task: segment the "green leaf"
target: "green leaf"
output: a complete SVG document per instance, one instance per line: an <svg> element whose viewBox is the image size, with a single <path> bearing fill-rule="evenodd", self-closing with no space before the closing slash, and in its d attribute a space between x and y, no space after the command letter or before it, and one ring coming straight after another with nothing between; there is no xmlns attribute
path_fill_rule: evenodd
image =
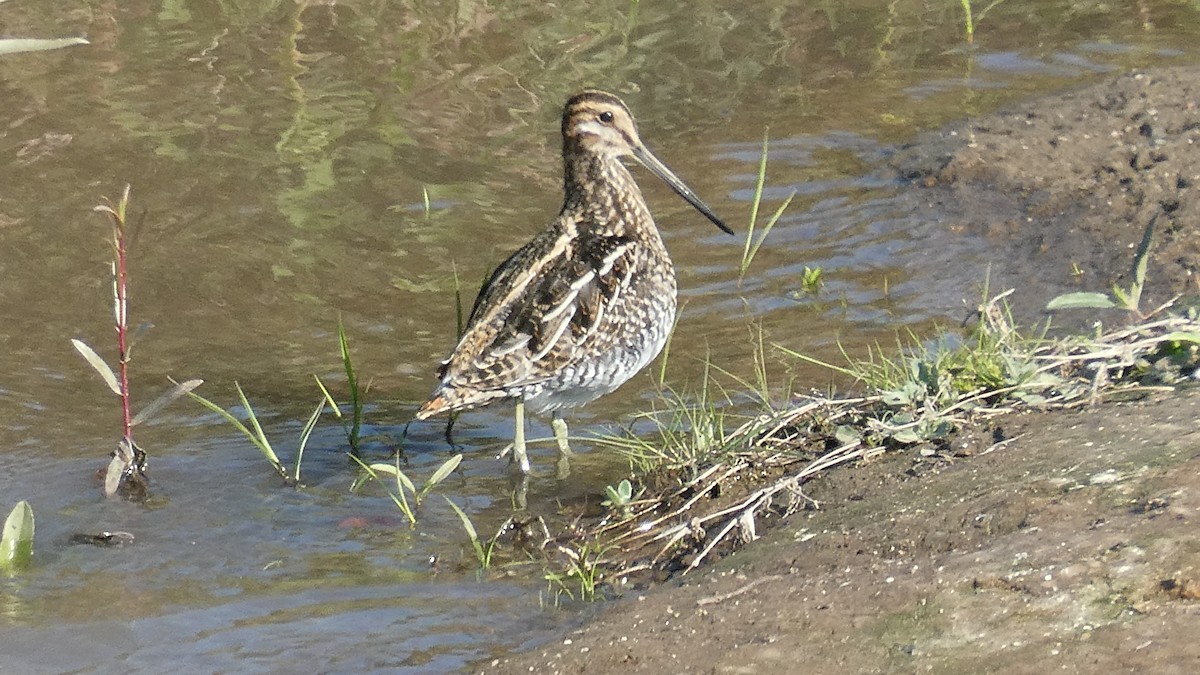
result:
<svg viewBox="0 0 1200 675"><path fill-rule="evenodd" d="M71 341L75 348L102 378L112 391L119 396L122 394L120 385L114 372L103 359L90 346L78 339L72 339Z"/></svg>
<svg viewBox="0 0 1200 675"><path fill-rule="evenodd" d="M0 55L59 49L70 46L91 44L88 40L81 37L73 37L69 38L49 39L18 38L0 39Z"/></svg>
<svg viewBox="0 0 1200 675"><path fill-rule="evenodd" d="M337 403L319 377L314 374L313 376L325 400L331 408L338 419L341 419L342 415L340 408Z"/></svg>
<svg viewBox="0 0 1200 675"><path fill-rule="evenodd" d="M632 500L632 483L627 479L623 479L618 485L617 490L619 496L625 504Z"/></svg>
<svg viewBox="0 0 1200 675"><path fill-rule="evenodd" d="M154 401L138 412L131 421L131 426L135 426L149 419L168 405L197 387L204 382L200 379L194 379L179 383L174 383L174 387L160 396Z"/></svg>
<svg viewBox="0 0 1200 675"><path fill-rule="evenodd" d="M343 322L339 315L338 330L339 350L347 380L347 384L350 400L352 418L348 434L348 439L352 449L357 449L363 416L363 403L356 373L353 365Z"/></svg>
<svg viewBox="0 0 1200 675"><path fill-rule="evenodd" d="M444 495L442 496L451 507L461 520L465 530L473 543L478 543L478 534L469 518L461 508L448 497Z"/></svg>
<svg viewBox="0 0 1200 675"><path fill-rule="evenodd" d="M415 485L404 472L400 470L398 466L394 467L396 479L397 479L398 487L402 486L405 489L407 489L409 493L415 495L417 491Z"/></svg>
<svg viewBox="0 0 1200 675"><path fill-rule="evenodd" d="M12 510L4 523L3 530L0 534L0 569L10 571L28 565L32 558L33 550L34 526L34 518L32 510L27 501L22 500Z"/></svg>
<svg viewBox="0 0 1200 675"><path fill-rule="evenodd" d="M279 469L282 465L271 445L262 428L252 407L239 383L235 381L235 388L239 396L240 401L246 412L255 434L252 438L256 439L256 443L260 449L272 464L273 464ZM285 476L287 472L283 472Z"/></svg>
<svg viewBox="0 0 1200 675"><path fill-rule="evenodd" d="M446 460L434 473L428 480L422 489L422 493L426 493L452 473L459 465L464 456L460 453Z"/></svg>
<svg viewBox="0 0 1200 675"><path fill-rule="evenodd" d="M608 498L607 503L610 505L621 505L621 496L617 490L613 486L609 485L605 487L606 494Z"/></svg>
<svg viewBox="0 0 1200 675"><path fill-rule="evenodd" d="M856 442L862 441L862 433L858 430L852 427L845 425L839 425L835 430L834 435L835 439L842 445L847 445Z"/></svg>
<svg viewBox="0 0 1200 675"><path fill-rule="evenodd" d="M1146 227L1135 255L1133 270L1134 283L1131 290L1136 299L1140 299L1140 294L1145 282L1150 249L1156 222L1156 218L1152 218Z"/></svg>
<svg viewBox="0 0 1200 675"><path fill-rule="evenodd" d="M414 484L400 468L398 465L382 463L376 463L364 466L372 476L370 477L375 477L379 474L390 476L395 478L399 487L406 489L409 493L416 494L417 491ZM356 481L356 485L361 486L361 482Z"/></svg>
<svg viewBox="0 0 1200 675"><path fill-rule="evenodd" d="M489 552L485 550L479 539L477 532L470 520L463 510L447 497L443 495L446 501L459 517L469 537L481 567L485 568L489 566Z"/></svg>
<svg viewBox="0 0 1200 675"><path fill-rule="evenodd" d="M1165 341L1180 342L1190 342L1196 344L1200 344L1200 333L1192 332L1184 332L1176 331L1164 335L1161 339Z"/></svg>
<svg viewBox="0 0 1200 675"><path fill-rule="evenodd" d="M348 453L349 457L363 468L368 477L364 478L360 476L351 487L352 491L356 490L369 479L379 479L377 470L396 475L398 480L402 478L411 487L411 483L399 470L398 466L379 464L368 465L353 453ZM416 522L415 514L410 506L402 488L397 494L385 487L389 496L397 507L406 517L411 525L415 526Z"/></svg>
<svg viewBox="0 0 1200 675"><path fill-rule="evenodd" d="M1117 306L1109 296L1101 293L1089 292L1076 292L1058 296L1049 301L1046 306L1046 311L1053 311L1063 309L1109 309Z"/></svg>
<svg viewBox="0 0 1200 675"><path fill-rule="evenodd" d="M1128 292L1116 285L1113 286L1112 293L1116 306L1128 310L1136 310L1138 303L1136 296L1141 294L1135 283Z"/></svg>
<svg viewBox="0 0 1200 675"><path fill-rule="evenodd" d="M128 464L126 460L122 457L122 453L119 452L113 455L106 470L104 485L104 493L105 497L111 497L117 494L124 472Z"/></svg>

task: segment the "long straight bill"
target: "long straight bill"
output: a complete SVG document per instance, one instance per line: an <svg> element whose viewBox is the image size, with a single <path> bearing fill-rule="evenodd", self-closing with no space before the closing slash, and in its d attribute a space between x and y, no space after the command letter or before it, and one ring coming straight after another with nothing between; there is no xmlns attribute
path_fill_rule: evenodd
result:
<svg viewBox="0 0 1200 675"><path fill-rule="evenodd" d="M635 158L674 190L679 195L700 212L721 230L731 235L735 234L690 188L644 146L637 145L633 152Z"/></svg>

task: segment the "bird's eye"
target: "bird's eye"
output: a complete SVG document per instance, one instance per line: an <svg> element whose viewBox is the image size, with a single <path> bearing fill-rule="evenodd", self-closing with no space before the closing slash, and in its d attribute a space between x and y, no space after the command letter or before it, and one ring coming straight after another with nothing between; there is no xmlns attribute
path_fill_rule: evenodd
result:
<svg viewBox="0 0 1200 675"><path fill-rule="evenodd" d="M606 111L601 113L598 117L600 122L608 124L613 122L614 116L611 111Z"/></svg>

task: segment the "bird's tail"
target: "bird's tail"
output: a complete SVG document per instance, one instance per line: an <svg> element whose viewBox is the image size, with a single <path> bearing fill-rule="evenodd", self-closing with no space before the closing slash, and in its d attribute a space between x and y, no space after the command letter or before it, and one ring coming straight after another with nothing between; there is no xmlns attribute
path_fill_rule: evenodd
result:
<svg viewBox="0 0 1200 675"><path fill-rule="evenodd" d="M439 387L429 399L419 407L415 415L416 419L423 420L442 413L465 411L492 403L502 399L511 398L504 390L489 390L479 391L459 389L448 387Z"/></svg>
<svg viewBox="0 0 1200 675"><path fill-rule="evenodd" d="M438 414L452 410L453 407L446 397L439 392L421 405L415 415L416 419L423 420Z"/></svg>

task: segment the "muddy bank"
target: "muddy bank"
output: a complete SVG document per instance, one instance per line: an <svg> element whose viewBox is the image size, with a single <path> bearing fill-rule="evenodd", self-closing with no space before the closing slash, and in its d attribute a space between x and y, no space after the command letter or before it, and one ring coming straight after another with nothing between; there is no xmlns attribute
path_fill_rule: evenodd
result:
<svg viewBox="0 0 1200 675"><path fill-rule="evenodd" d="M1027 413L999 418L998 428L966 433L955 442L973 451L950 462L899 453L831 472L804 487L821 508L797 514L756 542L703 571L613 603L584 628L541 649L477 666L480 672L875 672L888 670L940 672L1194 672L1200 665L1200 464L1200 391L1182 391L1132 403L1105 405L1077 412ZM1126 75L928 135L896 154L892 166L911 184L914 202L955 229L991 238L1013 251L1006 265L1038 268L1044 285L1021 291L1027 317L1062 288L1103 291L1127 275L1133 247L1152 220L1157 228L1146 306L1196 289L1200 260L1200 206L1195 193L1200 176L1200 68L1178 68Z"/></svg>
<svg viewBox="0 0 1200 675"><path fill-rule="evenodd" d="M615 603L594 622L548 647L480 668L484 672L706 672L802 672L874 672L893 669L939 672L1194 672L1200 663L1200 520L1200 393L1071 413L1014 415L1003 423L1015 440L984 455L926 466L898 453L873 464L834 471L807 487L823 508L796 516L761 540L683 582Z"/></svg>
<svg viewBox="0 0 1200 675"><path fill-rule="evenodd" d="M933 132L895 153L892 168L916 188L911 195L931 217L944 221L949 228L984 236L1012 252L1007 261L997 261L995 270L1002 275L1009 269L1021 288L1018 298L1031 312L1064 288L1105 292L1116 282L1127 284L1132 252L1149 222L1156 222L1156 233L1147 286L1148 303L1162 302L1176 294L1200 291L1200 196L1200 68L1183 67L1125 74L1096 85L1036 100L1000 113ZM1029 268L1037 269L1037 279L1030 285Z"/></svg>

